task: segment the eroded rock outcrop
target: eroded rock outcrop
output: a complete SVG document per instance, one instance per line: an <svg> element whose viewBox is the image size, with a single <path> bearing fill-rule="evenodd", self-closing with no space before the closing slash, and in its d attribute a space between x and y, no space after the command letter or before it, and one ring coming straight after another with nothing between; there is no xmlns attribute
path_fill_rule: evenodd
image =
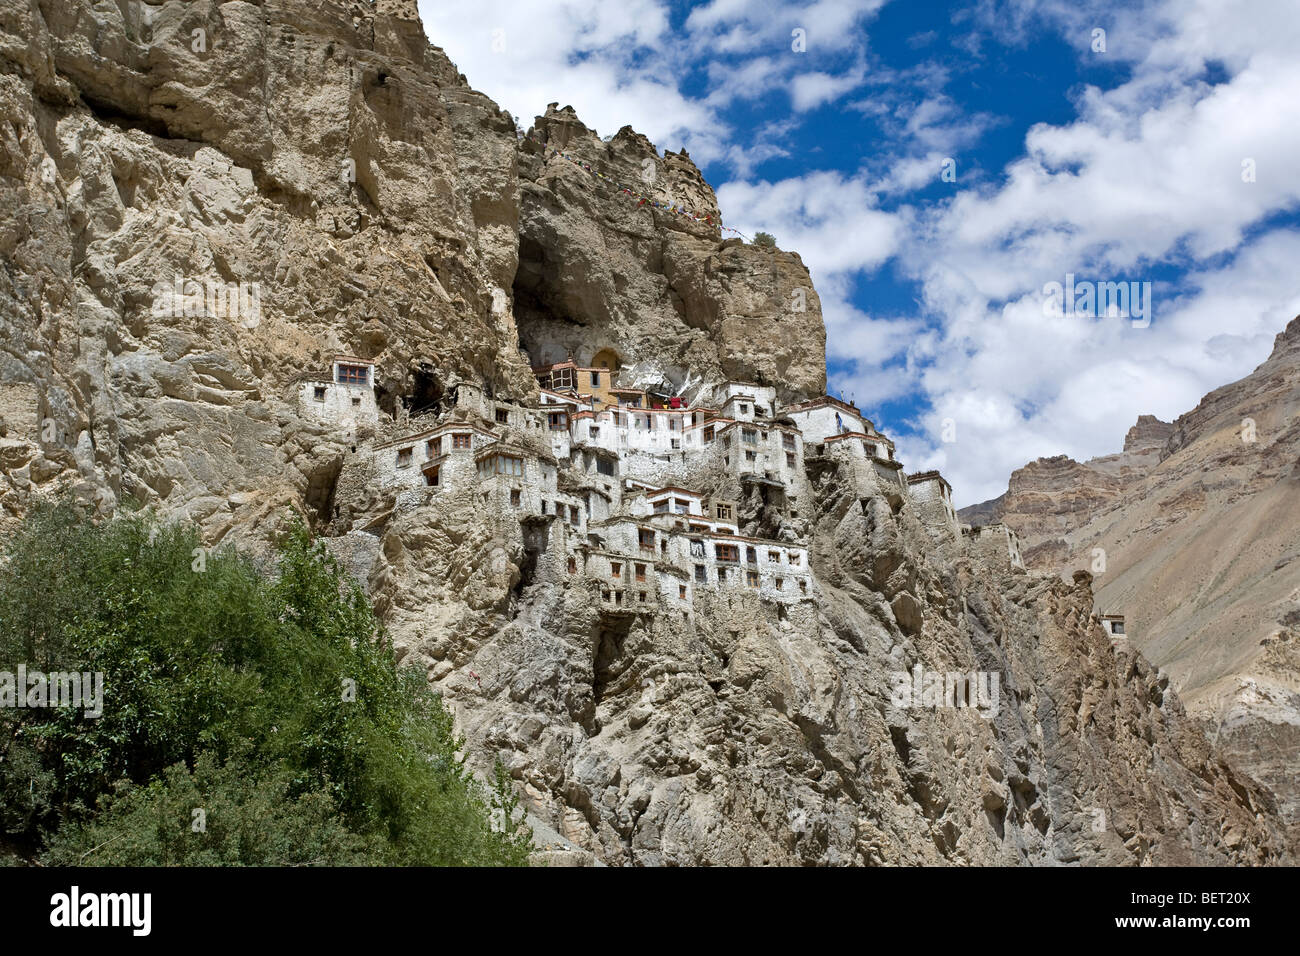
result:
<svg viewBox="0 0 1300 956"><path fill-rule="evenodd" d="M998 512L1025 539L1026 560L1044 569L1094 568L1100 554L1105 570L1097 575L1098 609L1125 615L1129 642L1167 671L1192 712L1241 766L1275 788L1284 817L1293 825L1300 820L1300 794L1294 770L1300 747L1300 683L1295 638L1300 617L1300 317L1278 335L1271 356L1249 376L1206 394L1197 407L1168 425L1144 415L1129 433L1123 454L1069 466L1072 480L1026 492L1026 476L1041 472L1042 460L1016 472ZM1111 481L1114 493L1088 496L1105 481Z"/></svg>
<svg viewBox="0 0 1300 956"><path fill-rule="evenodd" d="M797 254L745 244L736 238L720 243L719 213L713 192L686 153L659 153L647 139L626 126L604 142L568 109L552 105L536 120L523 147L519 267L513 290L521 341L537 365L572 359L589 366L594 356L612 351L626 370L625 382L667 383L679 388L704 379L733 379L775 386L783 402L822 393L825 385L825 331L812 281ZM652 205L654 200L679 205L712 222L699 221ZM631 183L647 203L618 188ZM578 158L586 169L564 157Z"/></svg>

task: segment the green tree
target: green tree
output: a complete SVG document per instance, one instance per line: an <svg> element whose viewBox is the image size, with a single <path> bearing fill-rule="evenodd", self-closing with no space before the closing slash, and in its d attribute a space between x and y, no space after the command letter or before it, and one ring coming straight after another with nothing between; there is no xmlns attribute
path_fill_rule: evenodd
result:
<svg viewBox="0 0 1300 956"><path fill-rule="evenodd" d="M771 234L764 232L757 232L754 237L753 244L764 249L777 249L776 240Z"/></svg>
<svg viewBox="0 0 1300 956"><path fill-rule="evenodd" d="M203 552L195 528L138 513L92 523L67 505L38 508L0 549L0 670L39 669L103 673L104 714L96 719L77 709L0 709L0 822L7 841L61 863L110 839L118 849L90 852L87 863L129 859L161 863L373 860L396 864L524 864L530 847L524 827L492 825L499 794L475 781L465 768L450 714L418 671L396 667L392 649L362 591L297 520L278 544L275 573L263 573L252 559L231 549ZM224 808L217 833L243 835L217 844L184 828L173 838L174 811L199 797ZM142 822L157 817L170 835L145 833ZM302 858L284 856L294 836L301 837ZM266 854L230 848L262 840ZM316 852L328 835L337 855ZM283 814L264 814L271 799L283 806ZM356 840L333 840L336 824Z"/></svg>

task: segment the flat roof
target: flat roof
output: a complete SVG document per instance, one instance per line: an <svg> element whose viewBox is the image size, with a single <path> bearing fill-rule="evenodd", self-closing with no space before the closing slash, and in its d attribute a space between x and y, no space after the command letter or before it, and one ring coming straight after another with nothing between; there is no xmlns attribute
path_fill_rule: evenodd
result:
<svg viewBox="0 0 1300 956"><path fill-rule="evenodd" d="M932 470L917 472L907 475L908 483L936 479L942 481L947 485L947 481L943 477L938 470Z"/></svg>
<svg viewBox="0 0 1300 956"><path fill-rule="evenodd" d="M802 411L807 411L830 404L843 408L858 416L862 416L862 412L853 404L831 396L825 395L815 399L789 406L785 406L781 411L785 414Z"/></svg>

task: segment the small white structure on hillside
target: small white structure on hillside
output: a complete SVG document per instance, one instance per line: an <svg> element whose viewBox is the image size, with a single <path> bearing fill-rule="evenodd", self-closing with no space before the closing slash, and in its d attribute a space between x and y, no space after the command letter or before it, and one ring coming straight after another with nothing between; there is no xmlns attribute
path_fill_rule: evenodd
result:
<svg viewBox="0 0 1300 956"><path fill-rule="evenodd" d="M962 531L968 544L969 552L997 567L1012 567L1024 569L1019 537L1009 526L999 523L982 526L963 527Z"/></svg>
<svg viewBox="0 0 1300 956"><path fill-rule="evenodd" d="M908 487L917 515L934 537L944 536L951 540L960 539L960 525L952 499L952 490L950 485L936 469L907 476Z"/></svg>
<svg viewBox="0 0 1300 956"><path fill-rule="evenodd" d="M721 411L722 417L738 421L753 421L773 417L776 413L776 392L774 387L760 385L748 382L728 382L714 388L713 402Z"/></svg>
<svg viewBox="0 0 1300 956"><path fill-rule="evenodd" d="M1125 619L1124 615L1108 614L1100 614L1099 619L1100 623L1114 645L1127 640L1127 635L1125 629Z"/></svg>
<svg viewBox="0 0 1300 956"><path fill-rule="evenodd" d="M374 365L373 361L347 356L337 356L332 360L330 372L324 375L303 376L298 383L298 403L304 413L316 419L349 426L374 428L378 423L379 411L376 403L373 385Z"/></svg>
<svg viewBox="0 0 1300 956"><path fill-rule="evenodd" d="M498 439L489 430L467 422L451 421L428 430L376 445L372 454L379 488L438 488L473 475L475 471L474 455Z"/></svg>
<svg viewBox="0 0 1300 956"><path fill-rule="evenodd" d="M810 444L820 444L833 436L849 434L866 435L868 422L854 405L829 396L822 396L813 400L782 408L781 415L792 420L801 432L805 441Z"/></svg>

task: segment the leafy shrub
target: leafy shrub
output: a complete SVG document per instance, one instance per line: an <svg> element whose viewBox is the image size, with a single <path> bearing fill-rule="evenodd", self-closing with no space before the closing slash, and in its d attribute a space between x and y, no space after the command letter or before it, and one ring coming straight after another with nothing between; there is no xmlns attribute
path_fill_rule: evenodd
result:
<svg viewBox="0 0 1300 956"><path fill-rule="evenodd" d="M151 863L372 862L420 865L522 865L531 846L525 829L491 824L516 813L511 794L479 785L464 768L450 715L419 672L395 666L392 649L362 592L299 521L283 536L273 577L235 550L202 553L195 528L139 513L93 523L63 504L37 509L0 551L0 670L33 669L104 673L103 716L90 718L79 709L0 709L0 821L7 841L62 863L108 839L116 846L89 853L85 863L132 860ZM191 809L221 806L221 820L208 813L212 837L191 832Z"/></svg>

